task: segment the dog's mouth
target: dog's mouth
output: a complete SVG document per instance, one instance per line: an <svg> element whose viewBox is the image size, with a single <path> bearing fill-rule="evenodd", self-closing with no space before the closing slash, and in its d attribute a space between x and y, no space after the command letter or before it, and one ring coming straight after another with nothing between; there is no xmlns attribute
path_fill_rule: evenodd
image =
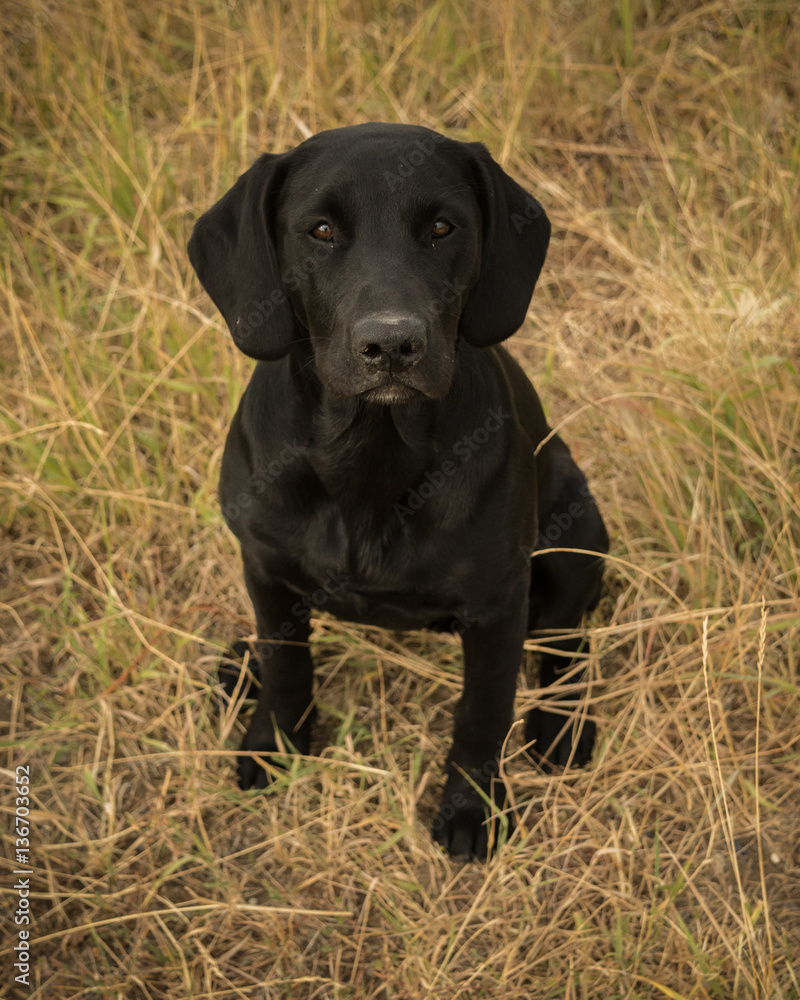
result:
<svg viewBox="0 0 800 1000"><path fill-rule="evenodd" d="M357 398L367 403L386 406L407 404L416 401L443 399L449 390L454 370L453 358L444 356L437 362L427 360L406 370L394 370L392 365L381 371L365 371L357 365L353 365L351 358L331 352L321 353L317 355L317 371L323 385L334 395L345 398Z"/></svg>
<svg viewBox="0 0 800 1000"><path fill-rule="evenodd" d="M390 380L382 384L362 390L359 394L361 398L367 402L382 405L393 405L404 404L423 395L420 391L406 384L394 380Z"/></svg>

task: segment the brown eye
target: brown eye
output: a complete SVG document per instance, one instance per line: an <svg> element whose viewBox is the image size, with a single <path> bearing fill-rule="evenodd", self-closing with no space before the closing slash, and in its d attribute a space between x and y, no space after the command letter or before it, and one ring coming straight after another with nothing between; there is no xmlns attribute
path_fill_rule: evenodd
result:
<svg viewBox="0 0 800 1000"><path fill-rule="evenodd" d="M334 235L332 227L327 222L320 222L310 233L317 239L324 241L331 241Z"/></svg>
<svg viewBox="0 0 800 1000"><path fill-rule="evenodd" d="M451 233L452 227L450 223L443 219L437 219L432 226L432 236L435 238L441 238Z"/></svg>

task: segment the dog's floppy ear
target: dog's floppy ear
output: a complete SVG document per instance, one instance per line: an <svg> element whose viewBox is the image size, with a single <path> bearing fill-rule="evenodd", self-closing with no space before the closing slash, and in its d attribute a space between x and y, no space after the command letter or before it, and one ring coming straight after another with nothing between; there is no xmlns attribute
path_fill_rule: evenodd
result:
<svg viewBox="0 0 800 1000"><path fill-rule="evenodd" d="M483 215L483 242L480 274L467 299L460 320L460 332L473 346L484 347L499 343L513 334L523 324L532 294L546 255L550 234L550 224L542 206L501 169L481 143L471 143L472 166L476 180L476 191Z"/></svg>
<svg viewBox="0 0 800 1000"><path fill-rule="evenodd" d="M288 353L294 334L293 310L282 287L275 246L268 228L269 205L275 202L284 154L263 154L236 182L230 190L197 221L188 245L189 258L204 288L223 316L239 349L256 360L275 360Z"/></svg>

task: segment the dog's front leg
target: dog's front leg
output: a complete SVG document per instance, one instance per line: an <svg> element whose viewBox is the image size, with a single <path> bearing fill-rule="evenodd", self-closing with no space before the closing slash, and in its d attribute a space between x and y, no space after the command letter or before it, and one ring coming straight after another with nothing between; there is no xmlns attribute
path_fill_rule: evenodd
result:
<svg viewBox="0 0 800 1000"><path fill-rule="evenodd" d="M281 583L248 570L245 563L245 581L256 613L258 644L258 670L261 685L257 704L241 749L267 758L278 749L276 729L301 753L308 753L312 720L313 666L308 645L310 608ZM240 756L238 760L239 785L244 789L265 787L268 782L267 771L257 757Z"/></svg>
<svg viewBox="0 0 800 1000"><path fill-rule="evenodd" d="M489 624L476 623L468 625L462 636L464 656L464 686L455 713L453 741L447 764L447 780L440 809L433 826L434 837L455 857L474 857L482 861L487 855L489 837L487 796L500 808L505 802L505 788L499 777L499 755L513 719L513 709L517 678L522 659L526 625L529 576L525 573L514 587L502 613Z"/></svg>

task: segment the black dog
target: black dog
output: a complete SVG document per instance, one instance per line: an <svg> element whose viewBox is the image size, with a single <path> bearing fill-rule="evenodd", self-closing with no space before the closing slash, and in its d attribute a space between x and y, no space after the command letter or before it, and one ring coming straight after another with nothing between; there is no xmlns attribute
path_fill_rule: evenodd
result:
<svg viewBox="0 0 800 1000"><path fill-rule="evenodd" d="M454 855L486 856L486 793L502 806L506 794L496 776L498 754L509 729L526 630L573 630L598 598L608 537L585 480L564 443L549 430L539 399L521 368L499 344L521 327L547 250L550 225L540 205L503 172L481 144L456 142L417 126L367 124L324 132L281 155L264 154L197 223L189 245L190 260L241 350L258 361L227 438L220 485L222 512L241 544L245 579L256 613L261 690L238 764L241 787L264 787L268 774L255 755L277 751L276 728L302 753L309 749L313 666L308 646L310 608L322 606L341 618L395 629L452 628L463 635L464 689L457 707L445 792L433 834ZM594 725L536 708L527 716L525 734L542 766L586 763L594 741ZM565 637L541 658L541 685L549 685L578 652L581 640Z"/></svg>

